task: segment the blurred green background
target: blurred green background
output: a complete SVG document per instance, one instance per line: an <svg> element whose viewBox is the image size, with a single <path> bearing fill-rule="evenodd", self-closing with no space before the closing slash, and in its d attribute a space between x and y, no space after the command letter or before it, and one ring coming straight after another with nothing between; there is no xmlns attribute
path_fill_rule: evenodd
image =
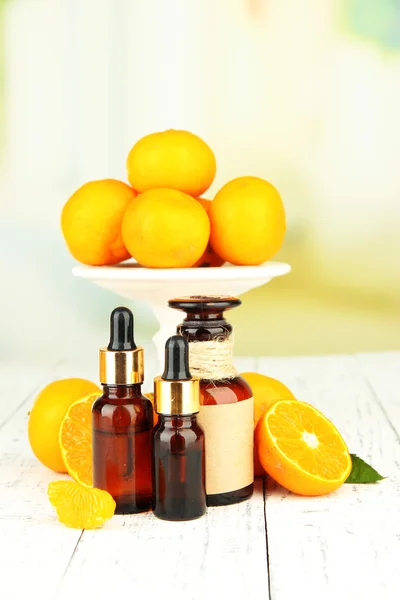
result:
<svg viewBox="0 0 400 600"><path fill-rule="evenodd" d="M0 358L44 363L69 355L80 361L97 360L97 347L107 340L108 312L123 299L71 276L72 259L65 248L59 228L60 209L74 190L89 179L112 177L126 180L125 157L135 140L147 133L172 127L189 129L205 138L217 154L218 175L207 197L211 197L228 179L241 175L258 175L271 181L281 192L287 211L288 231L284 245L276 259L290 262L293 272L243 296L243 306L229 314L236 327L236 355L290 355L394 349L400 347L400 0L219 0L173 0L0 0L1 53L0 64L1 89L0 252ZM152 354L151 338L157 328L149 307L136 303L138 336Z"/></svg>

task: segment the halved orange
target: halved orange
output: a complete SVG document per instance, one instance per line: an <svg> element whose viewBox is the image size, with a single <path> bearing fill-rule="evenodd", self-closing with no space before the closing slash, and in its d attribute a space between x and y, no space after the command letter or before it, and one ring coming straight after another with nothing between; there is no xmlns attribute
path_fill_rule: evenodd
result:
<svg viewBox="0 0 400 600"><path fill-rule="evenodd" d="M293 492L302 495L322 495L332 492L342 485L349 475L352 466L350 454L344 441L337 429L322 413L309 404L295 400L280 400L271 406L260 420L256 430L256 442L261 463L266 472L281 485Z"/></svg>
<svg viewBox="0 0 400 600"><path fill-rule="evenodd" d="M294 395L287 387L287 386L278 380L260 373L252 372L246 372L239 374L244 378L251 388L254 399L254 430L256 428L262 416L271 405L278 400L285 399L295 399ZM256 440L256 431L255 431L254 440L254 476L264 476L265 472L262 466L258 456Z"/></svg>
<svg viewBox="0 0 400 600"><path fill-rule="evenodd" d="M92 486L92 434L91 411L92 406L95 400L99 397L100 393L93 393L72 404L69 408L61 424L59 436L59 441L61 453L68 472L77 482L88 486Z"/></svg>
<svg viewBox="0 0 400 600"><path fill-rule="evenodd" d="M64 524L70 527L80 529L94 529L101 526L114 515L116 504L113 498L108 492L95 488L91 488L72 481L61 480L50 483L48 487L48 492L49 500L56 510L59 520Z"/></svg>

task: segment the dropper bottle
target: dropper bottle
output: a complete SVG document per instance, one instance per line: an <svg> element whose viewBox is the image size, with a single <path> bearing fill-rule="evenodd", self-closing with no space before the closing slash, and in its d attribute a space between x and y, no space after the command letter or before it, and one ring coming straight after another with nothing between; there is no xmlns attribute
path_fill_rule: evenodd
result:
<svg viewBox="0 0 400 600"><path fill-rule="evenodd" d="M153 512L158 518L173 521L191 520L202 516L206 511L204 433L197 421L197 414L199 410L199 379L191 377L188 362L188 344L182 336L173 336L167 340L165 348L165 369L163 375L154 379L154 396L156 411L160 416L153 433Z"/></svg>
<svg viewBox="0 0 400 600"><path fill-rule="evenodd" d="M134 320L132 312L128 308L118 307L112 311L110 319L110 341L108 346L100 349L100 380L103 387L103 394L92 406L93 485L110 493L116 502L116 514L144 512L151 508L152 491L151 476L151 433L153 425L153 411L151 403L141 392L141 385L144 379L143 348L136 346L134 338Z"/></svg>

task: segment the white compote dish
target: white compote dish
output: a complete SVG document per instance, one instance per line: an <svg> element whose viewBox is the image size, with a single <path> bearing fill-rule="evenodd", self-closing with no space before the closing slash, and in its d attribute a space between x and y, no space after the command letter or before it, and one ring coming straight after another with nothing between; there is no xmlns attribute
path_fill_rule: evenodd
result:
<svg viewBox="0 0 400 600"><path fill-rule="evenodd" d="M164 362L164 350L165 340L175 332L176 326L182 318L179 312L168 307L167 303L169 299L179 296L202 295L222 295L239 296L255 288L260 287L276 277L284 275L290 272L290 265L282 262L269 261L258 266L237 266L226 263L222 267L200 268L154 269L141 267L135 261L131 260L114 266L94 267L82 265L73 267L73 275L90 280L97 285L114 292L130 300L141 301L150 306L153 311L159 327L153 338L157 352L158 364L155 369L155 373L159 371Z"/></svg>

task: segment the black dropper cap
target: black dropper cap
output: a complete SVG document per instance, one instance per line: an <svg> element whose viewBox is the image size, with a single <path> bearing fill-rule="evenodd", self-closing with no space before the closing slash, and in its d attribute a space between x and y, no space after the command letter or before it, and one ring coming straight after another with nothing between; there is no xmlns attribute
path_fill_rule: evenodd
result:
<svg viewBox="0 0 400 600"><path fill-rule="evenodd" d="M164 381L190 380L191 376L189 368L189 349L186 339L178 335L173 335L167 341L165 347L165 368L162 377Z"/></svg>
<svg viewBox="0 0 400 600"><path fill-rule="evenodd" d="M165 347L165 369L163 375L159 376L154 379L154 395L156 412L160 414L169 415L188 415L198 413L200 406L200 380L197 378L192 378L189 369L189 349L187 341L182 336L174 335L167 340Z"/></svg>
<svg viewBox="0 0 400 600"><path fill-rule="evenodd" d="M134 340L134 317L132 311L125 307L117 307L112 312L110 316L110 341L107 347L107 350L112 351L123 351L136 350L137 347Z"/></svg>
<svg viewBox="0 0 400 600"><path fill-rule="evenodd" d="M108 346L100 348L99 354L100 370L100 382L104 385L128 385L140 383L144 382L144 363L143 348L136 346L134 338L134 318L132 313L127 307L118 307L112 311L110 318L110 340Z"/></svg>

